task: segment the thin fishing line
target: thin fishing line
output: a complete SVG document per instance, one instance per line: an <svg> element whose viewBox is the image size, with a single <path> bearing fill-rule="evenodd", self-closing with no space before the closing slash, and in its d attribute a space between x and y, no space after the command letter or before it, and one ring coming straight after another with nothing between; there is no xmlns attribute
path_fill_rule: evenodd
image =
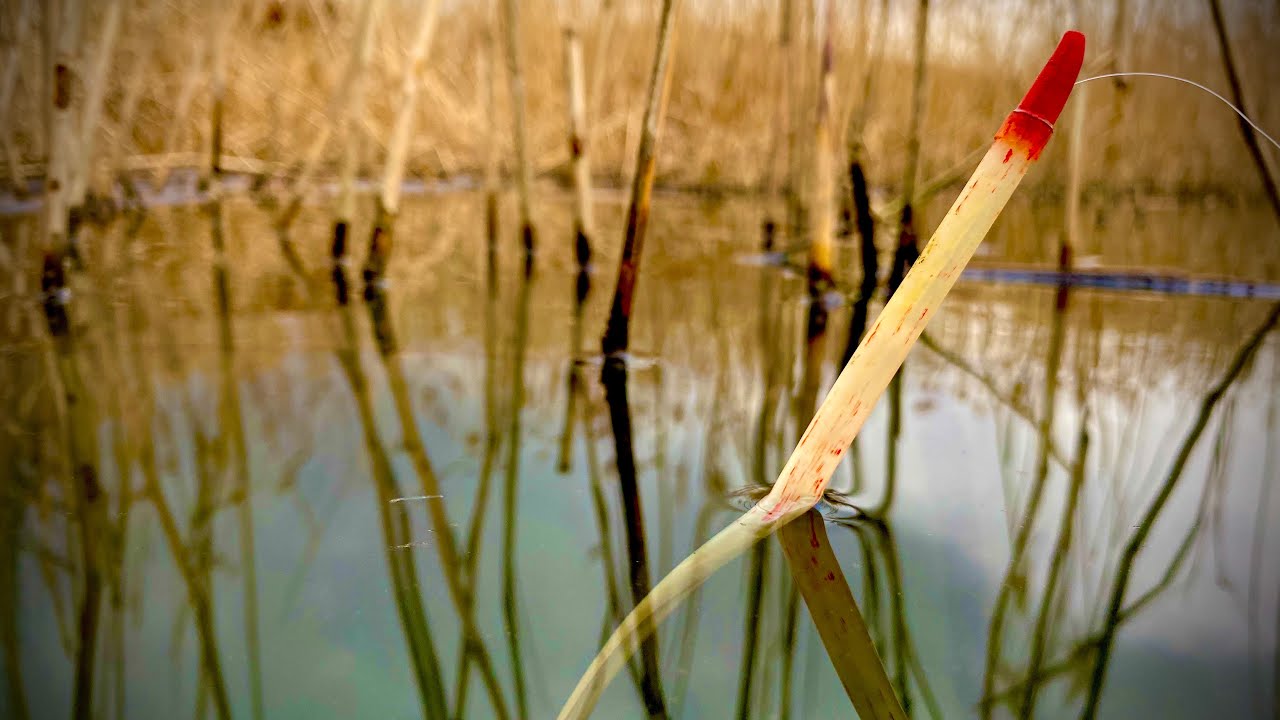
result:
<svg viewBox="0 0 1280 720"><path fill-rule="evenodd" d="M1280 151L1280 143L1260 127L1239 108L1222 95L1206 86L1191 80L1177 76L1154 72L1115 72L1091 77L1078 80L1074 85L1079 85L1098 80L1120 77L1154 77L1172 80L1193 86L1215 97L1232 109L1237 115L1275 147Z"/></svg>

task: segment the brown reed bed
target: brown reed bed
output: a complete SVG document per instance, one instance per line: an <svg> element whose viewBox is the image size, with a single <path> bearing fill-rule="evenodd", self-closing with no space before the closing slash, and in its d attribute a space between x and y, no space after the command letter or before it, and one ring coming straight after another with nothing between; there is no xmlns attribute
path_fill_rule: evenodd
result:
<svg viewBox="0 0 1280 720"><path fill-rule="evenodd" d="M102 96L102 116L94 131L88 191L100 194L118 167L153 156L192 151L209 158L217 125L224 163L246 159L289 166L306 157L340 109L329 102L344 79L344 57L360 33L360 4L319 6L301 1L173 8L151 0L122 0L121 27L103 89L76 83L70 99L87 104L91 94ZM806 14L793 7L781 52L774 52L785 8L744 1L727 14L692 5L674 19L677 33L700 40L672 77L672 123L659 157L659 183L759 187L770 185L770 168L803 161L807 143L778 140L800 126L778 107L814 107L818 59ZM1108 149L1082 158L1082 184L1148 182L1158 187L1227 185L1242 193L1256 193L1257 182L1234 171L1250 154L1233 135L1231 115L1180 88L1131 81L1097 89L1098 109L1111 105L1120 112L1091 112L1081 133ZM1048 34L1016 42L996 19L1000 11L979 2L935 3L928 74L920 123L920 175L932 177L984 143L988 131L979 120L1001 111L1019 92L1004 79L1047 50ZM438 44L422 77L423 103L405 153L406 174L424 176L480 171L491 144L483 117L508 117L513 99L500 92L496 107L469 89L479 84L476 62L494 25L483 2L442 8ZM860 133L873 163L867 173L871 188L899 186L910 154L899 118L908 117L912 71L911 8L881 5L883 32L860 44L859 4L837 8L833 50L837 72L834 117L846 119L869 100L874 109ZM642 95L658 9L618 0L607 9L586 5L575 13L581 32L593 122L588 134L598 180L626 178L629 161L626 136L634 98ZM1178 0L1158 16L1130 3L1083 2L1083 26L1099 43L1104 68L1159 69L1224 87L1229 83L1215 39L1202 31L1213 20L1204 2ZM44 176L50 147L39 39L50 19L44 9L20 1L2 12L12 87L0 130L10 182ZM519 55L523 71L527 165L534 179L566 167L561 26L550 0L520 2ZM400 104L396 90L414 21L414 8L393 6L378 20L367 77L369 104L354 132L367 138L355 164L361 176L374 174ZM1221 25L1231 41L1241 92L1264 127L1276 125L1275 110L1259 92L1275 85L1280 69L1264 60L1280 33L1272 9L1223 2ZM86 59L102 48L109 4L85 6L84 30L68 37L67 47ZM316 153L317 172L337 175L344 151L335 143ZM1024 24L1049 26L1059 20L1051 8L1026 8L1017 13ZM213 117L219 52L225 53L225 92L220 123ZM1049 163L1031 182L1064 183L1066 163ZM224 49L197 29L226 22L229 31ZM516 157L515 132L497 137L502 158ZM1145 138L1161 136L1166 152L1145 151ZM858 85L871 67L875 86L864 98ZM1169 124L1166 110L1179 107L1179 123ZM777 78L781 55L790 71ZM763 85L747 79L778 78Z"/></svg>

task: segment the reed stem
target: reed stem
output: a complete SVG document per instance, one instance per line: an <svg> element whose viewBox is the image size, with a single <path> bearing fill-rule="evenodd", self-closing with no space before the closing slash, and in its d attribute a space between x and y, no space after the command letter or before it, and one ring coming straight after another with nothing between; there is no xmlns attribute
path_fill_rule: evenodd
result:
<svg viewBox="0 0 1280 720"><path fill-rule="evenodd" d="M632 184L626 231L609 320L602 341L602 350L605 355L613 355L627 351L629 345L629 327L634 293L648 220L652 190L656 168L657 143L665 115L670 90L671 74L670 52L674 45L673 18L679 0L664 0L650 79L648 98L644 115L636 170Z"/></svg>
<svg viewBox="0 0 1280 720"><path fill-rule="evenodd" d="M834 89L832 36L834 23L834 3L828 1L819 81L814 146L814 193L808 275L809 293L815 299L833 286L832 266L833 258L834 168L831 137L832 105Z"/></svg>
<svg viewBox="0 0 1280 720"><path fill-rule="evenodd" d="M591 241L594 231L594 217L591 195L591 176L588 149L588 138L581 43L577 32L571 27L566 27L564 33L565 80L568 96L569 147L575 197L574 214L576 258L580 267L584 267L589 263L591 252Z"/></svg>
<svg viewBox="0 0 1280 720"><path fill-rule="evenodd" d="M79 72L78 57L83 9L81 0L53 0L46 9L47 16L55 16L55 21L50 24L53 33L52 100L45 188L45 248L61 259L69 249L68 184L76 164L77 139L75 133L76 108L74 90Z"/></svg>
<svg viewBox="0 0 1280 720"><path fill-rule="evenodd" d="M210 99L211 103L209 177L213 184L215 192L220 192L220 183L222 174L223 138L223 121L227 79L227 48L239 11L239 1L235 0L222 9L215 26L210 55Z"/></svg>
<svg viewBox="0 0 1280 720"><path fill-rule="evenodd" d="M920 0L917 11L915 31L915 62L913 76L912 95L903 183L904 203L900 217L899 240L889 281L889 287L891 292L897 287L906 271L919 255L915 225L914 203L920 151L920 131L925 101L924 88L926 77L929 0Z"/></svg>
<svg viewBox="0 0 1280 720"><path fill-rule="evenodd" d="M87 70L85 86L86 95L80 127L79 148L79 165L71 179L71 187L68 198L70 212L77 213L84 202L92 170L93 150L102 113L107 84L107 75L111 65L122 14L123 0L109 0L101 20L101 31L95 53Z"/></svg>
<svg viewBox="0 0 1280 720"><path fill-rule="evenodd" d="M494 78L494 68L497 63L497 45L491 22L487 24L483 37L484 47L477 59L477 69L481 78L479 84L483 88L485 113L487 119L484 161L484 180L486 235L489 271L496 272L496 248L499 214L499 183L498 150L499 134L496 116L496 84ZM487 15L491 18L494 11L494 2L486 2Z"/></svg>
<svg viewBox="0 0 1280 720"><path fill-rule="evenodd" d="M346 241L355 215L355 178L358 164L361 133L359 119L364 115L365 99L365 85L363 81L372 55L374 34L383 0L367 0L361 10L355 44L349 61L347 89L348 95L342 103L337 122L340 137L344 139L342 153L333 241L331 254L335 264L344 262L346 254Z"/></svg>
<svg viewBox="0 0 1280 720"><path fill-rule="evenodd" d="M518 0L504 0L508 80L517 163L517 183L518 205L523 245L526 253L532 254L535 241L531 215L530 195L532 182L532 173L527 143L527 129L525 99L525 87L523 73Z"/></svg>
<svg viewBox="0 0 1280 720"><path fill-rule="evenodd" d="M381 185L376 221L370 237L369 249L364 271L367 297L373 286L382 280L393 244L393 228L398 211L406 160L421 87L425 62L433 37L441 0L428 0L421 12L417 29L402 78L401 103L392 133Z"/></svg>
<svg viewBox="0 0 1280 720"><path fill-rule="evenodd" d="M875 216L871 210L866 169L866 155L865 130L867 121L871 113L874 83L881 61L888 29L889 11L888 0L880 0L877 31L869 37L879 39L874 51L868 48L862 79L862 98L859 107L851 112L846 134L851 213L860 241L860 256L862 276L860 298L869 298L877 285L878 265L878 254L875 242Z"/></svg>
<svg viewBox="0 0 1280 720"><path fill-rule="evenodd" d="M1237 119L1244 141L1258 171L1265 193L1278 221L1280 221L1280 192L1277 188L1275 173L1262 150L1253 127L1243 118L1250 115L1245 102L1243 85L1238 72L1234 50L1231 45L1219 0L1208 0L1216 35L1221 52L1224 70L1231 88L1233 101L1240 114Z"/></svg>

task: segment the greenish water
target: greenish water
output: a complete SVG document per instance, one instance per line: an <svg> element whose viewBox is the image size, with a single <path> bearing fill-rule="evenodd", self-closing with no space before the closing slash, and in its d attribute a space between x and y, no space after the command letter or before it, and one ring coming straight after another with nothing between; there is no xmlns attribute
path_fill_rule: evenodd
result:
<svg viewBox="0 0 1280 720"><path fill-rule="evenodd" d="M327 276L327 213L304 215L291 235L309 278L301 281L283 260L267 214L243 201L222 208L229 313L219 312L210 216L195 208L162 209L141 224L85 230L85 270L73 274L68 338L50 338L29 279L1 299L4 492L0 500L0 717L69 717L78 695L95 717L552 717L633 599L742 509L735 491L772 482L842 361L854 308L833 303L821 339L810 338L808 297L799 275L755 261L760 211L744 202L711 205L659 198L639 284L626 396L631 438L617 436L619 411L600 383L599 341L612 289L622 209L608 205L582 308L564 203L538 220L541 251L526 279L514 229L504 228L491 275L478 202L427 197L406 205L383 301L363 302L354 272L350 304L338 306ZM1277 478L1280 369L1274 301L961 281L838 470L832 487L875 516L828 527L836 553L885 664L912 717L1077 717L1095 693L1101 717L1275 717L1280 590ZM658 630L656 643L605 690L596 717L638 717L657 707L675 717L839 717L852 710L773 538L719 572ZM997 230L987 251L1018 261L1055 237L1033 209L1017 209ZM1178 239L1158 248L1165 262L1123 251L1143 266L1203 268ZM1114 260L1129 235L1099 223L1092 241ZM3 238L16 255L31 247L31 225L11 220ZM1223 251L1207 271L1226 273L1245 264ZM1215 226L1208 210L1185 223L1189 236ZM627 445L634 451L635 479L617 461ZM1247 280L1274 280L1274 268L1253 266ZM366 223L355 230L354 253L363 257ZM882 290L866 306L872 320L883 302ZM1121 582L1119 613L1108 610Z"/></svg>

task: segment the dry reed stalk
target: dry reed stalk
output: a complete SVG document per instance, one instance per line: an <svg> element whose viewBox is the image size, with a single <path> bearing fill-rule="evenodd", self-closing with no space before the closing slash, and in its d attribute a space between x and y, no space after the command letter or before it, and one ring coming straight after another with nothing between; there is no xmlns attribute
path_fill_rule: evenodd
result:
<svg viewBox="0 0 1280 720"><path fill-rule="evenodd" d="M532 175L527 144L527 132L525 90L521 53L519 12L517 0L505 0L504 26L506 34L506 56L515 148L517 156L517 181L518 209L521 225L522 240L526 253L532 253L534 245L534 233L531 217L530 195L532 182Z"/></svg>
<svg viewBox="0 0 1280 720"><path fill-rule="evenodd" d="M868 47L866 54L867 58L862 71L862 98L859 106L851 112L846 133L851 219L856 226L860 242L860 256L862 275L861 294L868 297L874 290L877 282L878 266L878 254L875 242L875 217L871 210L866 169L865 127L872 108L874 80L881 62L888 28L889 13L888 0L881 0L879 8L878 30L869 37L880 39L874 52Z"/></svg>
<svg viewBox="0 0 1280 720"><path fill-rule="evenodd" d="M586 717L609 680L616 674L638 643L644 630L665 618L683 598L711 574L759 540L811 509L821 498L837 465L926 325L1034 161L1040 156L1078 75L1084 52L1084 35L1068 31L1016 110L1008 116L988 151L926 247L851 358L813 418L768 495L678 565L621 624L594 659L560 713L561 719Z"/></svg>
<svg viewBox="0 0 1280 720"><path fill-rule="evenodd" d="M1250 114L1246 106L1243 87L1237 68L1234 51L1228 36L1219 0L1208 0L1222 58L1223 66L1232 91L1232 98L1239 113L1237 121L1250 155L1258 171L1263 188L1278 221L1280 221L1280 192L1274 172L1260 146L1253 126L1244 118Z"/></svg>
<svg viewBox="0 0 1280 720"><path fill-rule="evenodd" d="M346 239L355 211L355 178L358 161L359 118L363 117L365 104L365 84L363 80L372 55L374 34L382 0L367 0L361 12L357 34L348 72L351 78L348 88L348 102L342 104L338 124L340 137L344 138L339 183L339 196L337 201L331 254L335 264L343 261L346 255Z"/></svg>
<svg viewBox="0 0 1280 720"><path fill-rule="evenodd" d="M192 55L183 72L179 91L176 98L172 116L163 139L162 148L166 151L173 151L187 125L187 119L198 90L206 54L209 50L210 41L202 34L192 48ZM163 188L168 182L174 167L163 168L158 185Z"/></svg>
<svg viewBox="0 0 1280 720"><path fill-rule="evenodd" d="M779 41L778 45L769 45L768 52L772 59L770 78L770 96L778 98L771 109L768 153L765 159L764 174L761 184L764 196L762 225L768 238L772 238L777 226L773 216L773 204L778 192L780 177L778 162L787 138L788 126L788 106L783 95L787 90L789 78L785 68L785 50ZM782 9L784 20L788 4L784 2ZM766 251L770 251L772 247L770 239Z"/></svg>
<svg viewBox="0 0 1280 720"><path fill-rule="evenodd" d="M20 167L21 160L13 140L10 114L18 80L22 43L30 29L32 10L35 4L34 0L20 0L16 17L13 38L7 38L8 43L4 50L3 66L0 70L0 144L3 148L9 179L15 189L20 189L24 180Z"/></svg>
<svg viewBox="0 0 1280 720"><path fill-rule="evenodd" d="M1121 149L1120 134L1128 92L1128 84L1124 77L1115 77L1112 82L1114 87L1112 110L1104 155L1105 175L1114 179L1117 173L1116 168ZM1111 52L1107 70L1107 74L1116 74L1130 67L1128 58L1129 50L1129 34L1126 29L1127 7L1127 0L1116 0L1111 35Z"/></svg>
<svg viewBox="0 0 1280 720"><path fill-rule="evenodd" d="M614 0L604 0L603 5L597 13L594 25L597 40L591 63L592 75L588 96L590 116L598 119L604 117L603 83L608 71L608 57L615 52L614 39L621 15L620 4Z"/></svg>
<svg viewBox="0 0 1280 720"><path fill-rule="evenodd" d="M288 227L301 209L302 201L309 189L335 127L346 124L353 108L352 98L360 92L358 88L366 72L371 50L363 48L363 44L372 42L368 34L373 32L383 0L366 0L363 12L357 45L350 57L338 84L334 89L326 112L320 119L319 127L300 164L286 200L279 224L284 228Z"/></svg>
<svg viewBox="0 0 1280 720"><path fill-rule="evenodd" d="M222 173L221 159L223 152L223 115L227 81L227 47L239 13L240 0L234 0L222 9L214 28L210 54L210 99L211 103L209 175L214 184L215 193L220 191L220 180Z"/></svg>
<svg viewBox="0 0 1280 720"><path fill-rule="evenodd" d="M61 0L55 23L51 23L54 36L52 78L52 108L45 185L45 250L55 252L60 256L69 249L68 224L69 217L67 201L68 182L76 163L76 143L75 124L78 109L74 103L74 88L78 71L78 52L83 8L80 0ZM54 5L46 8L47 17L54 14Z"/></svg>
<svg viewBox="0 0 1280 720"><path fill-rule="evenodd" d="M924 91L926 64L929 0L920 0L917 12L915 31L915 59L903 186L904 203L900 217L899 239L889 280L889 287L891 291L897 286L910 264L915 261L918 253L914 214L915 189L918 172L920 149L920 128L925 100Z"/></svg>
<svg viewBox="0 0 1280 720"><path fill-rule="evenodd" d="M1058 266L1061 271L1068 271L1072 268L1075 256L1081 245L1081 182L1083 158L1083 128L1087 113L1088 87L1082 87L1075 94L1071 117L1069 122L1068 145L1068 162L1065 211L1065 232L1060 242L1058 256ZM1081 0L1075 0L1073 7L1076 23L1081 24L1083 17L1083 10Z"/></svg>
<svg viewBox="0 0 1280 720"><path fill-rule="evenodd" d="M832 268L833 258L834 167L831 147L832 99L834 91L833 60L831 37L834 23L834 3L828 2L819 84L814 145L814 191L812 212L813 216L808 269L809 293L815 298L833 286Z"/></svg>
<svg viewBox="0 0 1280 720"><path fill-rule="evenodd" d="M799 141L798 136L799 120L797 106L798 94L793 78L800 69L797 57L795 34L796 17L794 0L783 0L779 42L782 58L783 87L780 92L780 100L786 120L786 179L784 185L784 197L788 238L796 238L801 220L800 193Z"/></svg>
<svg viewBox="0 0 1280 720"><path fill-rule="evenodd" d="M602 351L607 356L625 352L629 345L629 326L634 292L648 219L652 190L656 168L657 141L662 127L670 91L672 65L670 59L671 49L674 45L673 20L678 0L664 0L650 78L649 92L643 119L635 173L633 177L625 237L609 319L602 341Z"/></svg>
<svg viewBox="0 0 1280 720"><path fill-rule="evenodd" d="M145 70L150 66L152 51L156 41L156 33L142 33L133 49L136 60L130 68L122 73L126 78L122 92L122 98L118 107L115 126L121 139L111 145L107 165L110 172L119 174L126 170L125 163L134 158L125 159L125 153L131 147L127 139L132 134L135 114L146 88L145 81L147 77ZM137 24L144 27L152 25L160 14L161 3L151 3L146 14Z"/></svg>
<svg viewBox="0 0 1280 720"><path fill-rule="evenodd" d="M86 95L80 126L79 151L79 164L71 178L71 187L68 198L69 207L72 213L77 213L85 198L89 179L92 173L94 144L101 119L104 98L107 88L107 73L111 66L116 39L121 22L123 0L110 0L101 21L101 32L93 59L87 70L85 83Z"/></svg>
<svg viewBox="0 0 1280 720"><path fill-rule="evenodd" d="M499 140L496 116L496 85L494 81L494 69L497 52L492 23L487 23L483 39L483 50L477 59L477 68L481 77L479 85L483 88L486 123L486 134L483 178L485 198L485 210L488 269L496 268L496 247L498 228L499 202L498 144ZM494 5L490 1L488 7L491 18Z"/></svg>
<svg viewBox="0 0 1280 720"><path fill-rule="evenodd" d="M434 33L440 4L439 0L428 0L421 13L416 34L408 56L402 80L402 98L389 145L381 186L376 220L370 239L370 245L364 271L366 285L382 278L393 244L393 224L398 211L406 160L418 98L422 85L421 78Z"/></svg>
<svg viewBox="0 0 1280 720"><path fill-rule="evenodd" d="M574 216L576 247L576 255L579 266L587 266L591 252L591 240L594 230L590 166L587 142L586 102L583 93L582 47L577 32L571 27L566 27L564 34L565 79L568 96L569 146L575 197Z"/></svg>

